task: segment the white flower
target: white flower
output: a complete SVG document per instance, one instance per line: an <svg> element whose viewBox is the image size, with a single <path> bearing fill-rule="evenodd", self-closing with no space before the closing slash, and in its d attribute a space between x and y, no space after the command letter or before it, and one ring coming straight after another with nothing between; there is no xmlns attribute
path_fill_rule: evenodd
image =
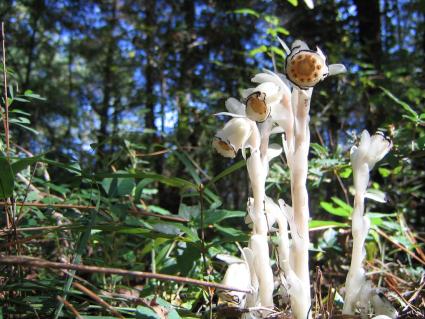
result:
<svg viewBox="0 0 425 319"><path fill-rule="evenodd" d="M310 50L308 46L303 41L297 40L292 44L291 52L286 52L289 54L286 59L285 71L288 79L294 84L301 89L307 89L315 86L319 82L328 76L346 72L345 66L341 64L333 64L329 66L326 63L326 58L322 51L317 46L317 51ZM283 47L287 50L287 46L281 41Z"/></svg>
<svg viewBox="0 0 425 319"><path fill-rule="evenodd" d="M219 154L225 157L234 158L239 149L241 149L245 147L252 132L252 127L250 121L246 118L234 118L227 122L222 129L218 131L213 140L213 145Z"/></svg>
<svg viewBox="0 0 425 319"><path fill-rule="evenodd" d="M359 145L359 147L353 146L350 153L350 157L353 165L353 167L359 167L363 164L367 164L369 171L373 168L375 164L379 161L388 153L392 146L392 142L387 138L380 132L375 133L372 137L365 129L362 133Z"/></svg>
<svg viewBox="0 0 425 319"><path fill-rule="evenodd" d="M237 263L233 263L229 265L225 274L222 284L232 287L238 288L246 290L250 290L251 286L251 277L249 268L247 263L241 260L241 262ZM246 292L230 291L220 291L219 295L222 299L236 304L239 308L244 308L246 299Z"/></svg>
<svg viewBox="0 0 425 319"><path fill-rule="evenodd" d="M259 122L263 122L267 119L270 114L271 108L274 104L279 102L282 96L282 92L277 84L273 82L263 82L256 87L247 89L242 92L242 96L246 102L246 113L247 117L254 121Z"/></svg>

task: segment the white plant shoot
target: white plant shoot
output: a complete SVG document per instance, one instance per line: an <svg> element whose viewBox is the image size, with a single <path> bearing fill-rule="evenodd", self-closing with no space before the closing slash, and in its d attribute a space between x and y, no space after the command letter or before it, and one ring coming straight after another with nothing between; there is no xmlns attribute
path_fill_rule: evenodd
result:
<svg viewBox="0 0 425 319"><path fill-rule="evenodd" d="M344 314L354 314L357 304L362 315L367 311L370 298L362 298L362 295L370 295L371 288L367 289L370 284L366 279L363 263L365 252L364 245L370 226L370 221L364 214L364 203L370 176L369 173L378 161L379 161L388 153L392 146L391 141L386 138L383 134L377 133L372 136L365 129L362 133L359 145L351 148L350 156L353 171L354 187L355 191L354 206L352 217L352 228L353 244L351 262L345 285L345 297L343 311Z"/></svg>

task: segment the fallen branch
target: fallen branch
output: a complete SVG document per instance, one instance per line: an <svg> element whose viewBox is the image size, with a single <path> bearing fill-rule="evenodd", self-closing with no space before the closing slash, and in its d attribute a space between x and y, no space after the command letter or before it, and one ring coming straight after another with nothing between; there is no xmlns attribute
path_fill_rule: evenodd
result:
<svg viewBox="0 0 425 319"><path fill-rule="evenodd" d="M184 277L169 275L146 272L138 271L133 271L117 268L102 267L77 264L53 262L43 259L26 256L8 256L0 255L0 264L15 265L20 265L26 267L28 267L62 269L69 269L82 272L97 273L114 274L139 278L144 278L161 280L166 281L171 281L205 287L221 289L223 290L238 291L248 293L251 291L221 284L210 282Z"/></svg>
<svg viewBox="0 0 425 319"><path fill-rule="evenodd" d="M83 319L83 318L72 304L60 296L57 296L58 301L62 302L65 306L65 307L69 309L77 319Z"/></svg>
<svg viewBox="0 0 425 319"><path fill-rule="evenodd" d="M72 285L76 288L84 293L90 297L103 307L110 311L114 316L119 317L117 318L125 319L122 315L109 304L105 301L102 299L92 291L86 287L79 283L75 282Z"/></svg>
<svg viewBox="0 0 425 319"><path fill-rule="evenodd" d="M380 235L389 241L394 245L405 252L406 253L424 265L425 265L425 261L421 259L415 254L411 251L395 241L391 238L384 232L378 228L374 228L374 230L378 232L379 234Z"/></svg>

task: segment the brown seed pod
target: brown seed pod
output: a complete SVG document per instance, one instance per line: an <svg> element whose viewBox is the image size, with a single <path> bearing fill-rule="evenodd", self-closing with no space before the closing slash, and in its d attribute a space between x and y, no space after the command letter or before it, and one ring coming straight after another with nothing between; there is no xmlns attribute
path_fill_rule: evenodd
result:
<svg viewBox="0 0 425 319"><path fill-rule="evenodd" d="M236 156L236 152L233 146L229 143L224 141L220 138L216 136L213 141L213 145L219 154L220 153L222 156L227 157L233 158Z"/></svg>
<svg viewBox="0 0 425 319"><path fill-rule="evenodd" d="M270 108L267 104L265 100L266 98L265 93L257 92L253 93L247 97L246 102L246 111L247 117L257 122L262 122L266 120L270 113Z"/></svg>
<svg viewBox="0 0 425 319"><path fill-rule="evenodd" d="M293 55L289 55L286 62L286 74L288 79L293 83L302 89L306 89L314 86L323 79L326 75L327 66L325 60L317 52L308 50L303 50L298 52Z"/></svg>

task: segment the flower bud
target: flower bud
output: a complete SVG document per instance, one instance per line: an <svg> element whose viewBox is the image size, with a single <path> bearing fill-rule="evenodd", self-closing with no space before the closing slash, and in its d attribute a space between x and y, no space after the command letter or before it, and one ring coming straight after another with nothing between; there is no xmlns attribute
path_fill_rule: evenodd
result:
<svg viewBox="0 0 425 319"><path fill-rule="evenodd" d="M227 122L223 129L218 131L213 141L213 145L216 150L220 154L225 157L234 158L239 149L244 148L251 134L251 126L250 121L246 118L234 118Z"/></svg>

